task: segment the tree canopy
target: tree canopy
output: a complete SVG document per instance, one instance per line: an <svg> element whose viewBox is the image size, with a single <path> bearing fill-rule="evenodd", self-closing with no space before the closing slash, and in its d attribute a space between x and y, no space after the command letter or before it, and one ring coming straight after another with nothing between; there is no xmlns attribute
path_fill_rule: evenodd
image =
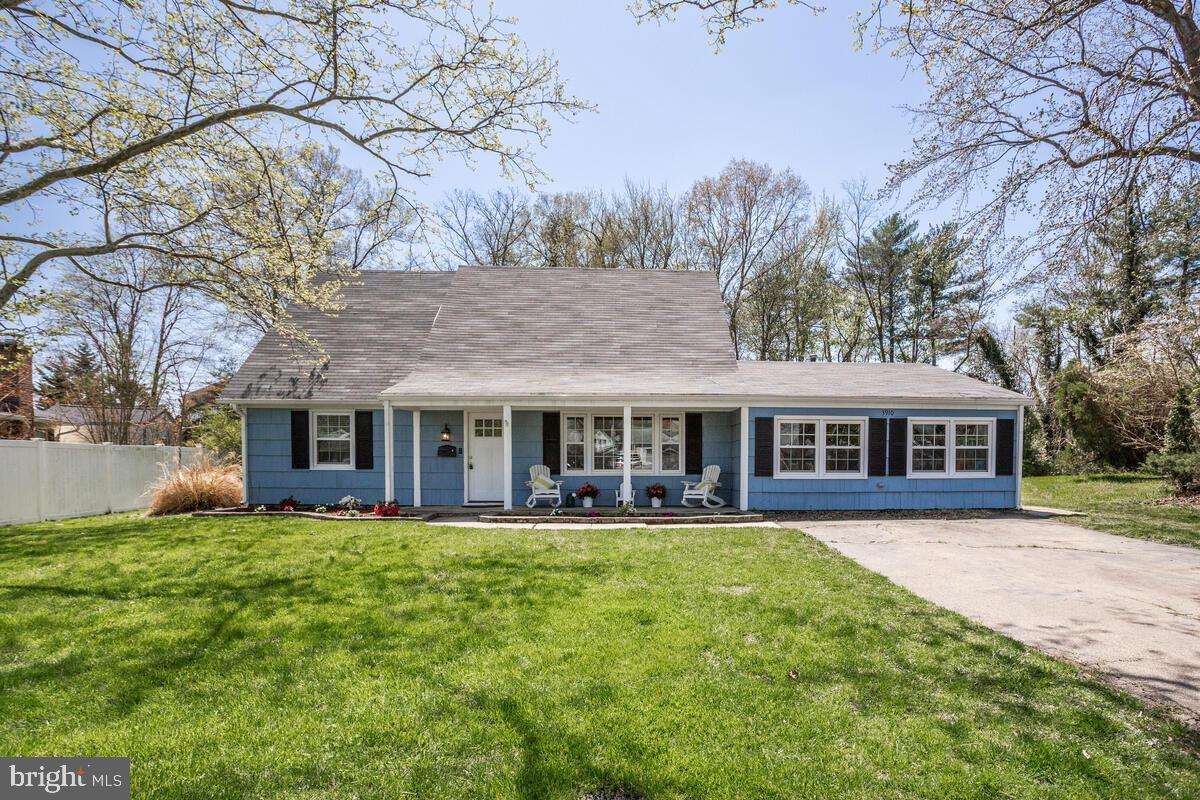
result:
<svg viewBox="0 0 1200 800"><path fill-rule="evenodd" d="M465 0L369 0L315 4L298 0L150 0L133 8L120 0L4 0L0 5L0 214L8 215L0 241L0 322L39 307L48 297L32 293L34 278L50 263L88 271L93 258L129 249L159 256L157 282L194 288L269 324L277 322L287 301L329 306L337 284L316 281L320 274L344 275L362 263L332 255L355 247L353 231L403 224L412 207L405 192L408 181L427 175L446 157L492 156L506 173L532 179L539 175L531 154L548 133L551 115L573 113L586 106L566 93L552 56L527 51L508 21ZM310 169L316 138L338 139L372 156L382 179L342 207L332 197L346 194L347 175ZM30 210L56 207L67 223L52 231Z"/></svg>

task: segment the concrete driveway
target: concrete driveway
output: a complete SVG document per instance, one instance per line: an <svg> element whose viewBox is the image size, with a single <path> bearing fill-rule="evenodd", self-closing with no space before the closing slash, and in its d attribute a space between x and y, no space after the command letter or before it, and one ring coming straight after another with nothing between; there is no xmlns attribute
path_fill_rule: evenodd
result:
<svg viewBox="0 0 1200 800"><path fill-rule="evenodd" d="M1175 706L1192 725L1200 724L1200 550L1118 537L1058 522L1016 516L971 520L935 520L788 522L783 525L804 531L913 592L1024 643L1106 674L1114 684L1154 702Z"/></svg>

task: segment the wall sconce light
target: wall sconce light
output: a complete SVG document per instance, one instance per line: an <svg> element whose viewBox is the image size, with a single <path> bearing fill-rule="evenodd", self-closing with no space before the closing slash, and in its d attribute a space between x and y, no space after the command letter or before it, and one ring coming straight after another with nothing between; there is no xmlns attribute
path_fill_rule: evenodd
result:
<svg viewBox="0 0 1200 800"><path fill-rule="evenodd" d="M444 427L441 433L441 441L447 442L451 440L452 435L453 434L447 423Z"/></svg>

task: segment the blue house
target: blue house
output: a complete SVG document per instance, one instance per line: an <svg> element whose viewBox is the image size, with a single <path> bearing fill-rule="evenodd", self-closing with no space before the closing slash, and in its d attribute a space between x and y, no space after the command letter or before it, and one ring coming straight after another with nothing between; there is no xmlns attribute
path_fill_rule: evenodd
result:
<svg viewBox="0 0 1200 800"><path fill-rule="evenodd" d="M631 487L642 504L648 484L668 486L667 504L679 503L683 481L696 481L706 465L720 467L718 494L733 507L763 510L1009 508L1020 506L1020 455L1024 396L950 371L922 364L771 362L739 360L731 344L717 277L711 272L464 267L452 272L364 272L347 288L336 315L296 309L292 321L317 342L318 353L272 332L258 344L222 394L242 416L247 503L274 503L291 494L306 503L334 503L346 494L416 506L524 503L531 466L544 464L568 492L589 481L610 505L621 487Z"/></svg>

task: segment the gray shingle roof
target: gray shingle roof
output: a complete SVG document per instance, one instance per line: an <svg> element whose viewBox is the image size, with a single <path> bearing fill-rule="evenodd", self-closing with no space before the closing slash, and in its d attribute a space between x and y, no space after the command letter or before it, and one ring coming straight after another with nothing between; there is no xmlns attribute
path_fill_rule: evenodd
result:
<svg viewBox="0 0 1200 800"><path fill-rule="evenodd" d="M466 267L459 269L429 336L429 344L417 366L388 393L409 394L443 393L448 387L456 394L495 394L489 386L502 384L542 393L552 387L590 391L602 383L627 392L633 384L694 385L715 373L736 371L736 359L715 272L580 269L530 269Z"/></svg>
<svg viewBox="0 0 1200 800"><path fill-rule="evenodd" d="M57 403L44 409L35 409L35 417L37 421L80 426L91 424L98 419L115 417L127 413L116 407L97 406L93 407ZM130 423L136 425L148 424L159 419L171 419L170 410L164 407L135 407L127 411Z"/></svg>
<svg viewBox="0 0 1200 800"><path fill-rule="evenodd" d="M365 400L379 397L465 398L612 397L671 395L827 400L942 400L1020 403L1022 395L929 365L736 361L715 273L708 272L464 267L453 273L370 272L345 292L345 309L337 318L303 311L293 319L316 337L329 357L327 365L309 375L310 366L293 361L287 343L272 334L264 338L224 391L223 400L258 399Z"/></svg>
<svg viewBox="0 0 1200 800"><path fill-rule="evenodd" d="M294 310L291 321L315 337L322 352L319 358L277 333L267 333L228 383L220 398L225 401L264 399L349 400L371 398L406 375L418 359L442 298L455 274L447 272L366 271L343 290L343 309L331 315L305 309Z"/></svg>
<svg viewBox="0 0 1200 800"><path fill-rule="evenodd" d="M836 400L880 399L908 400L989 401L1012 403L1028 401L1023 395L968 376L927 364L889 363L768 362L763 361L741 361L738 365L736 385L728 388L738 394Z"/></svg>

